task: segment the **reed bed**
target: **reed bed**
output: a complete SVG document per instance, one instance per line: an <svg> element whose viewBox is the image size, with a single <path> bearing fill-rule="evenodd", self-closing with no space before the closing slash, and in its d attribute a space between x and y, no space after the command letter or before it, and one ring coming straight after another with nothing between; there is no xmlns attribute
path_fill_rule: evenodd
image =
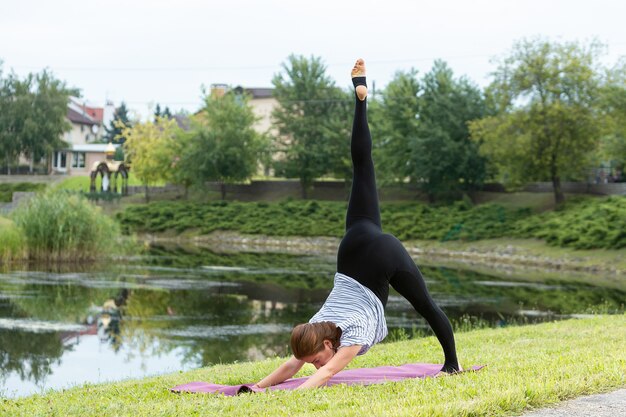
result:
<svg viewBox="0 0 626 417"><path fill-rule="evenodd" d="M108 254L114 251L119 242L120 232L118 224L112 219L101 213L100 209L79 195L58 191L42 193L30 200L15 210L12 217L25 242L26 253L25 257L31 260L42 261L73 261L92 260Z"/></svg>

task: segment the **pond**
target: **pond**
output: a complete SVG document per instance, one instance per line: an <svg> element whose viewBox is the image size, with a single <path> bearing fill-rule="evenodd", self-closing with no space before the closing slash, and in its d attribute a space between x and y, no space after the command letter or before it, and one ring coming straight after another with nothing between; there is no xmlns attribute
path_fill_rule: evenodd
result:
<svg viewBox="0 0 626 417"><path fill-rule="evenodd" d="M332 256L308 256L267 253L215 253L205 249L154 246L147 254L85 269L74 267L27 267L9 269L0 273L0 396L17 397L82 384L134 378L196 368L217 363L258 360L276 355L287 355L290 329L296 324L307 321L321 306L332 286L335 260ZM611 313L623 312L626 290L553 280L527 282L508 279L497 273L487 274L443 267L422 267L432 295L459 331L488 326L522 325L598 312ZM431 334L428 326L404 299L392 291L386 311L390 334L386 341Z"/></svg>

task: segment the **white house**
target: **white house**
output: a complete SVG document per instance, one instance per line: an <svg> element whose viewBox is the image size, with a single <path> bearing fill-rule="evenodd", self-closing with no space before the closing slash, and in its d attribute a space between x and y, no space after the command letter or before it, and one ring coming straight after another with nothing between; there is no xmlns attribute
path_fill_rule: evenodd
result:
<svg viewBox="0 0 626 417"><path fill-rule="evenodd" d="M104 133L104 126L111 113L112 104L108 102L106 108L90 107L84 104L80 104L73 98L68 105L67 118L72 124L72 129L64 134L63 140L69 144L68 148L56 150L53 154L50 166L53 173L72 175L88 175L94 162L106 159L105 152L108 145L95 142L100 142ZM112 145L116 148L121 145Z"/></svg>

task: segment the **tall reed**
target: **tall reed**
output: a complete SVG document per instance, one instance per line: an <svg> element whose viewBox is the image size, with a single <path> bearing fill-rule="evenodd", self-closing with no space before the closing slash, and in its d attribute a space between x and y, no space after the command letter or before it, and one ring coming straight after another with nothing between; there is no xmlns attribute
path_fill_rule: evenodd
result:
<svg viewBox="0 0 626 417"><path fill-rule="evenodd" d="M12 220L0 216L0 262L6 262L11 260L24 258L26 251L26 243L20 230Z"/></svg>
<svg viewBox="0 0 626 417"><path fill-rule="evenodd" d="M26 242L29 259L38 260L73 261L95 259L109 254L119 243L120 232L118 224L110 218L101 213L99 208L78 195L60 191L54 191L38 195L21 206L13 214L13 219L22 231Z"/></svg>

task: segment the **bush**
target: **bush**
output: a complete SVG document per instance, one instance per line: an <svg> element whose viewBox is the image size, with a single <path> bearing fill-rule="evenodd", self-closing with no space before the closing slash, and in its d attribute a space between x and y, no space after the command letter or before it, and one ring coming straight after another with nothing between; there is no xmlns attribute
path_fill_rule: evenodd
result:
<svg viewBox="0 0 626 417"><path fill-rule="evenodd" d="M618 196L614 196L606 198L595 198L577 199L570 201L560 210L530 217L518 222L514 227L513 235L521 237L532 237L546 240L550 245L583 249L603 248L608 249L618 249L626 247L626 197Z"/></svg>
<svg viewBox="0 0 626 417"><path fill-rule="evenodd" d="M25 240L29 258L41 260L75 260L94 259L112 251L117 244L120 235L119 228L116 222L101 213L100 209L78 195L74 195L64 192L49 192L40 195L30 200L15 210L13 217L16 224L22 229Z"/></svg>

